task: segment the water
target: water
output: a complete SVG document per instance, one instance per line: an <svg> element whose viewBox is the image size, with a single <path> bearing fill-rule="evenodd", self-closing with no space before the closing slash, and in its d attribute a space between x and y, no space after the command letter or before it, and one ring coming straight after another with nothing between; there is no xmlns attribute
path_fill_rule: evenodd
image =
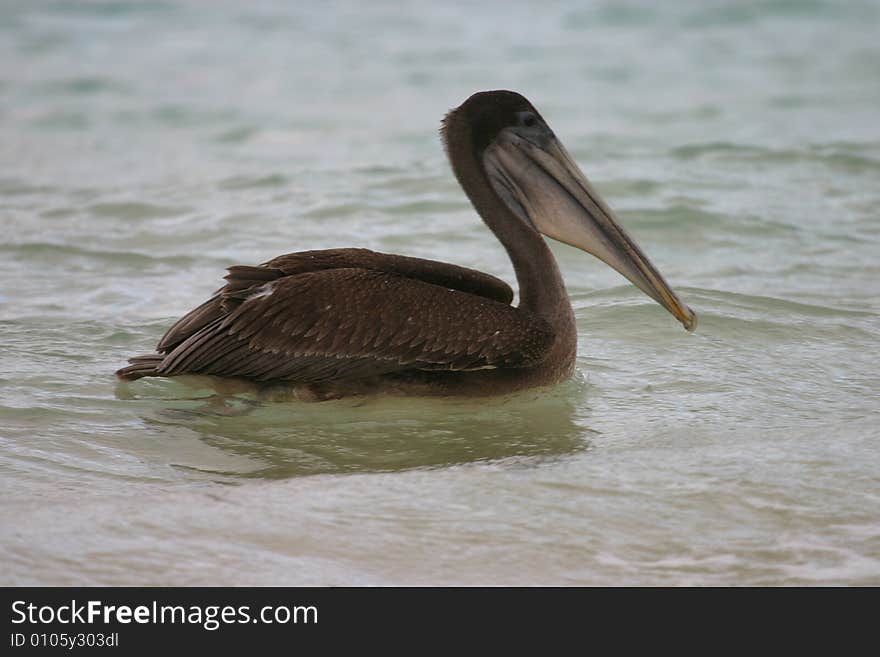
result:
<svg viewBox="0 0 880 657"><path fill-rule="evenodd" d="M0 584L880 584L880 382L876 357L880 332L880 44L880 4L873 2L587 3L566 1L540 3L340 3L319 8L300 3L100 2L3 2L0 6L0 494ZM224 267L303 249L357 246L455 262L514 280L504 253L472 211L448 169L437 136L440 117L477 89L514 88L531 98L646 251L701 318L693 336L606 266L567 246L554 247L575 306L580 336L578 375L565 385L492 402L380 399L308 404L237 399L225 408L205 398L208 392L163 379L118 386L111 373L130 355L149 351L171 321L218 287Z"/></svg>

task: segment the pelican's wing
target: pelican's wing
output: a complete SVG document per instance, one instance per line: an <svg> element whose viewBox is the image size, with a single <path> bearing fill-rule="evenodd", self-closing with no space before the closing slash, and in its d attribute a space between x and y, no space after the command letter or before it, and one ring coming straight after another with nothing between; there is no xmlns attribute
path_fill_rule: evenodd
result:
<svg viewBox="0 0 880 657"><path fill-rule="evenodd" d="M231 267L226 278L228 283L210 299L178 320L164 335L156 349L161 353L168 353L198 331L225 315L224 294L243 291L283 277L312 272L346 268L355 268L390 273L487 298L508 304L513 300L513 291L504 281L479 271L441 262L375 252L365 249L347 248L298 252L277 257L258 267L244 266Z"/></svg>
<svg viewBox="0 0 880 657"><path fill-rule="evenodd" d="M241 377L264 381L316 382L341 378L355 378L412 369L457 370L528 367L544 359L555 336L546 321L528 312L490 298L385 271L348 267L285 275L266 282L236 288L233 282L262 268L232 269L229 284L217 297L217 316L162 356L154 356L155 374L166 376L191 373Z"/></svg>

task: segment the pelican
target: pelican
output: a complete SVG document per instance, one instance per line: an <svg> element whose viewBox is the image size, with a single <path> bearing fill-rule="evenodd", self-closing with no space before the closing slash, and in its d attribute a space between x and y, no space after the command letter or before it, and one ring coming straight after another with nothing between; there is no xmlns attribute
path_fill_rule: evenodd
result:
<svg viewBox="0 0 880 657"><path fill-rule="evenodd" d="M543 235L576 247L603 260L671 313L690 332L698 321L624 229L533 105L517 92L498 90L475 93L444 117L440 134L453 172L479 215L508 252L519 286L519 306L512 306L513 290L505 281L481 272L451 264L354 248L306 251L282 255L257 266L231 266L224 286L205 302L171 325L153 354L135 357L115 374L122 380L195 374L246 380L259 385L284 384L306 399L321 400L372 393L455 396L488 396L559 383L572 375L578 348L574 314L558 265Z"/></svg>

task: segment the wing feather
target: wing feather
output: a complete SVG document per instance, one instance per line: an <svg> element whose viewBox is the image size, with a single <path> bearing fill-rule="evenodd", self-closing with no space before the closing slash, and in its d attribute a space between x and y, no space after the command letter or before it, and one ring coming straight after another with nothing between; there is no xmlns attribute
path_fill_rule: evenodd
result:
<svg viewBox="0 0 880 657"><path fill-rule="evenodd" d="M227 283L208 300L176 322L161 339L157 347L159 353L169 353L187 339L219 318L225 317L267 283L283 278L311 272L353 268L390 273L483 297L507 304L513 300L513 291L504 281L482 272L441 262L375 252L365 249L347 248L298 252L277 257L259 266L236 265L229 268L226 278Z"/></svg>
<svg viewBox="0 0 880 657"><path fill-rule="evenodd" d="M224 315L209 322L175 345L156 370L161 375L196 373L246 377L258 380L282 380L315 382L336 378L354 378L412 369L466 370L493 367L525 367L538 363L545 357L554 337L549 325L538 317L497 300L384 271L347 267L259 278L249 287L238 283L239 271L229 273L236 280L235 301Z"/></svg>

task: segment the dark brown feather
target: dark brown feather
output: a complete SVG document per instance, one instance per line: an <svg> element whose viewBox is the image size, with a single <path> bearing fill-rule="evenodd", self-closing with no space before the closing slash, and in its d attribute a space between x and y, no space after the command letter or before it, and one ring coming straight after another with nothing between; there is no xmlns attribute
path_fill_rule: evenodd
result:
<svg viewBox="0 0 880 657"><path fill-rule="evenodd" d="M514 293L505 282L481 272L439 262L373 252L362 248L290 253L258 266L230 266L225 285L213 297L176 322L157 345L162 354L139 357L118 373L123 379L150 375L169 376L188 373L241 377L262 381L282 380L305 383L358 378L416 369L460 371L483 369L528 367L541 361L553 341L553 333L545 320L509 305Z"/></svg>
<svg viewBox="0 0 880 657"><path fill-rule="evenodd" d="M513 300L513 291L507 283L493 276L471 269L445 263L354 248L305 251L278 256L260 266L237 265L228 268L227 284L210 299L180 319L166 332L156 348L161 353L168 353L193 334L232 310L248 296L250 289L281 277L330 269L355 268L392 273L484 297L508 304Z"/></svg>
<svg viewBox="0 0 880 657"><path fill-rule="evenodd" d="M249 287L247 296L238 288L232 294L238 303L228 313L194 333L167 354L155 373L166 376L195 373L245 377L260 381L281 380L307 383L342 378L355 378L413 369L461 370L528 367L541 361L554 338L547 323L527 312L491 299L386 272L346 267L291 275Z"/></svg>

